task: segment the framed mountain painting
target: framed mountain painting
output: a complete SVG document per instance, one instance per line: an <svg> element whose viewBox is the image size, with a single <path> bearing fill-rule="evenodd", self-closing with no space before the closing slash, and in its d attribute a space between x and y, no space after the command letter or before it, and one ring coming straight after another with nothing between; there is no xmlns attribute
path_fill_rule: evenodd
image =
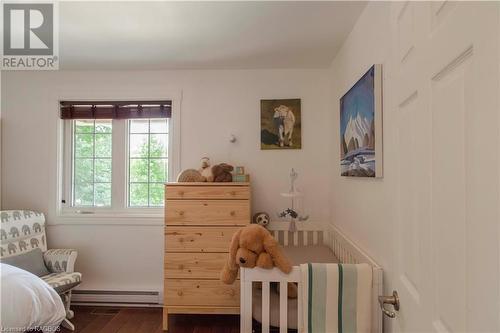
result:
<svg viewBox="0 0 500 333"><path fill-rule="evenodd" d="M382 65L373 65L354 85L340 100L340 140L341 176L360 177L382 177L382 76Z"/></svg>

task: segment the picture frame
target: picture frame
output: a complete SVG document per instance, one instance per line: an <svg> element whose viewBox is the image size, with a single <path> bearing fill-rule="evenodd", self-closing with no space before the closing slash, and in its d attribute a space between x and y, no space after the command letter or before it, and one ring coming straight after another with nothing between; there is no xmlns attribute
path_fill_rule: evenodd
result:
<svg viewBox="0 0 500 333"><path fill-rule="evenodd" d="M301 98L292 98L290 99L265 99L261 100L261 150L288 149L302 149L301 118Z"/></svg>
<svg viewBox="0 0 500 333"><path fill-rule="evenodd" d="M244 175L245 173L245 168L242 166L236 166L234 169L234 174L237 175Z"/></svg>
<svg viewBox="0 0 500 333"><path fill-rule="evenodd" d="M361 77L340 99L340 162L341 176L354 177L367 177L378 178L383 177L383 162L382 103L382 64L375 64L368 69Z"/></svg>

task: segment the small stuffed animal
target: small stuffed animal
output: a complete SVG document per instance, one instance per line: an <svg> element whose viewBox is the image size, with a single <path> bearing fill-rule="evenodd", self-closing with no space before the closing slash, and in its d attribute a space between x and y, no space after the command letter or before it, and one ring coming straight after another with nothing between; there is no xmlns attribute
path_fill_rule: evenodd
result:
<svg viewBox="0 0 500 333"><path fill-rule="evenodd" d="M221 163L221 164L214 165L211 170L214 178L213 181L216 182L232 182L232 176L231 172L234 168L230 165L225 163Z"/></svg>
<svg viewBox="0 0 500 333"><path fill-rule="evenodd" d="M259 212L253 215L253 223L256 224L260 225L266 228L270 221L270 215L264 212Z"/></svg>
<svg viewBox="0 0 500 333"><path fill-rule="evenodd" d="M250 224L237 231L233 236L231 242L227 261L224 266L220 276L221 281L227 284L231 284L236 280L238 273L239 267L252 268L257 267L266 269L270 269L275 266L283 272L287 274L291 272L292 266L290 262L283 252L281 247L268 230L261 226L256 224ZM288 297L293 298L297 298L297 285L288 283Z"/></svg>
<svg viewBox="0 0 500 333"><path fill-rule="evenodd" d="M205 181L209 182L213 182L214 181L214 177L212 172L212 168L210 165L210 159L207 157L203 157L201 160L201 168L198 170L205 179Z"/></svg>

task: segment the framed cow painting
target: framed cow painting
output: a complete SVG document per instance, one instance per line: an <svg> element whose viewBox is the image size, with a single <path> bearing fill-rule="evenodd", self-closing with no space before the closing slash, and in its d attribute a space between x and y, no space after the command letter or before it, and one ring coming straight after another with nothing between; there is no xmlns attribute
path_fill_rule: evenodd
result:
<svg viewBox="0 0 500 333"><path fill-rule="evenodd" d="M340 98L340 167L342 176L359 177L382 177L382 65L374 65Z"/></svg>
<svg viewBox="0 0 500 333"><path fill-rule="evenodd" d="M301 99L267 99L261 101L261 150L284 149L301 149Z"/></svg>

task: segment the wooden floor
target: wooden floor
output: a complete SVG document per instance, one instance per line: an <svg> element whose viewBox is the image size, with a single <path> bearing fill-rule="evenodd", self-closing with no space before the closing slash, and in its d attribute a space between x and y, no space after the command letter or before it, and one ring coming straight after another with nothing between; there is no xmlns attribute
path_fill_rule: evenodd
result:
<svg viewBox="0 0 500 333"><path fill-rule="evenodd" d="M74 306L75 317L72 320L76 327L74 332L83 333L162 333L162 308L120 308L98 307L80 307ZM200 315L169 315L169 333L239 333L239 316L233 315L212 315L208 316ZM72 332L62 328L60 332L67 333Z"/></svg>

